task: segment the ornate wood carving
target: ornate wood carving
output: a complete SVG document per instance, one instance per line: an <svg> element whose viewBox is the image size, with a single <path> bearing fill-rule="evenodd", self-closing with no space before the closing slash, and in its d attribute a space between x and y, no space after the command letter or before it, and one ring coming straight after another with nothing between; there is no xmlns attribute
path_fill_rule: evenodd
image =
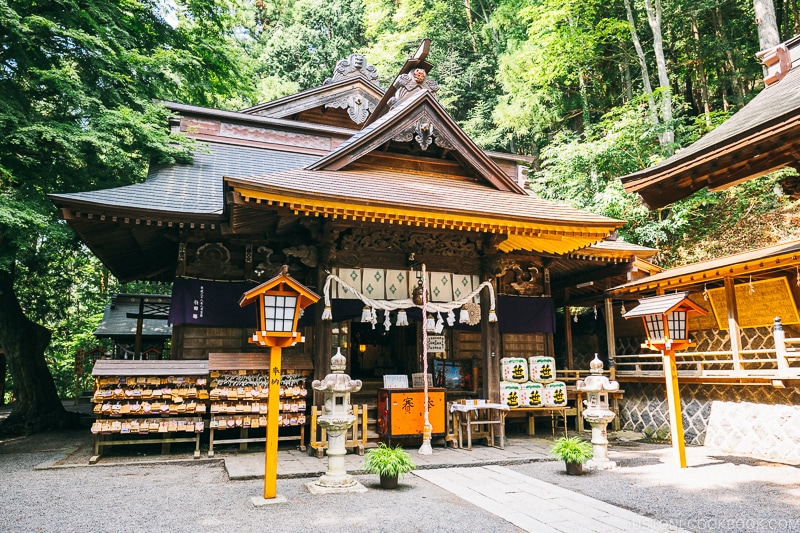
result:
<svg viewBox="0 0 800 533"><path fill-rule="evenodd" d="M270 257L274 254L273 250L263 245L258 247L256 251L262 259L259 262L256 266L254 270L257 275L261 276L268 271L272 271L276 266L271 262Z"/></svg>
<svg viewBox="0 0 800 533"><path fill-rule="evenodd" d="M426 150L433 140L433 124L426 120L418 120L414 126L414 139L420 146L423 151Z"/></svg>
<svg viewBox="0 0 800 533"><path fill-rule="evenodd" d="M504 255L494 254L484 258L484 272L490 273L496 280L499 294L540 295L544 293L543 268L539 262L511 257Z"/></svg>
<svg viewBox="0 0 800 533"><path fill-rule="evenodd" d="M319 262L319 258L317 248L313 246L309 246L303 244L283 249L282 252L288 257L297 257L303 265L310 267L316 267Z"/></svg>
<svg viewBox="0 0 800 533"><path fill-rule="evenodd" d="M420 254L424 253L445 256L475 255L479 252L476 242L478 235L474 236L454 234L434 234L384 231L356 228L341 237L339 244L339 251L390 251L400 252L406 255L413 253Z"/></svg>
<svg viewBox="0 0 800 533"><path fill-rule="evenodd" d="M346 110L351 120L356 124L362 124L375 109L377 102L359 91L355 94L346 95L325 105L325 108L342 108Z"/></svg>
<svg viewBox="0 0 800 533"><path fill-rule="evenodd" d="M442 130L431 118L427 113L422 113L417 119L404 130L396 133L391 139L399 142L407 142L416 141L424 152L432 142L438 146L445 149L454 149L453 143Z"/></svg>
<svg viewBox="0 0 800 533"><path fill-rule="evenodd" d="M363 78L371 82L377 82L378 76L376 67L370 65L364 55L356 53L338 61L334 70L333 76L325 80L323 85L327 85L343 79L359 77Z"/></svg>
<svg viewBox="0 0 800 533"><path fill-rule="evenodd" d="M395 95L387 103L390 109L407 97L409 93L418 90L427 90L434 94L438 91L439 87L435 81L427 77L427 72L421 68L417 68L410 74L402 74L395 80L394 85L396 89Z"/></svg>
<svg viewBox="0 0 800 533"><path fill-rule="evenodd" d="M211 277L215 278L222 277L231 270L231 255L229 250L221 243L207 243L198 248L195 255L195 263L194 267L199 267Z"/></svg>

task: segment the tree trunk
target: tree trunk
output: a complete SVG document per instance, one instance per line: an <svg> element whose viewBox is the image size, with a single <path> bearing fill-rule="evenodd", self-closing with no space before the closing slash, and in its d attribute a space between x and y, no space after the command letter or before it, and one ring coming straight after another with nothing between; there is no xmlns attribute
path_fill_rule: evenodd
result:
<svg viewBox="0 0 800 533"><path fill-rule="evenodd" d="M725 54L727 66L726 70L729 74L733 91L738 104L742 104L746 96L746 91L743 85L740 81L736 65L733 58L733 54L726 35L724 23L721 8L714 8L712 19L717 37L721 44ZM724 109L726 112L728 109L727 100Z"/></svg>
<svg viewBox="0 0 800 533"><path fill-rule="evenodd" d="M653 47L656 60L659 83L661 91L661 117L664 123L663 134L660 139L661 148L668 155L672 153L674 138L674 133L672 121L672 91L670 85L663 48L663 41L661 29L662 9L660 0L644 0L649 24L653 35Z"/></svg>
<svg viewBox="0 0 800 533"><path fill-rule="evenodd" d="M780 44L780 39L773 0L753 0L755 18L759 39L760 50L765 50L771 48Z"/></svg>
<svg viewBox="0 0 800 533"><path fill-rule="evenodd" d="M699 81L701 86L700 90L706 127L711 128L710 108L709 95L707 77L705 71L700 42L699 30L696 17L692 16L691 22L696 51L697 61L697 72Z"/></svg>
<svg viewBox="0 0 800 533"><path fill-rule="evenodd" d="M635 21L631 5L629 0L624 0L628 21L630 25L631 38L636 51L642 74L643 84L643 88L648 100L651 121L654 126L658 126L659 120L654 100L652 87L650 81L645 55L636 31Z"/></svg>
<svg viewBox="0 0 800 533"><path fill-rule="evenodd" d="M0 435L17 435L53 429L62 429L77 424L77 414L67 412L58 396L54 381L45 361L44 352L50 342L51 332L42 326L29 320L24 314L14 291L12 272L0 270L0 341L14 382L15 400L10 415L0 426Z"/></svg>
<svg viewBox="0 0 800 533"><path fill-rule="evenodd" d="M620 63L620 69L622 73L625 98L625 102L631 102L633 98L633 94L632 81L629 62L625 61L624 64Z"/></svg>

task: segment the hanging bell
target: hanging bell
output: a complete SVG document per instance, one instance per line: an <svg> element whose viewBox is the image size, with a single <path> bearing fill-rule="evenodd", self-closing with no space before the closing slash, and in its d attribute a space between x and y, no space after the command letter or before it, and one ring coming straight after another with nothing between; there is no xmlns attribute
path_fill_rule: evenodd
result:
<svg viewBox="0 0 800 533"><path fill-rule="evenodd" d="M411 298L413 303L418 306L423 304L423 282L421 278L416 286L412 290L412 296Z"/></svg>

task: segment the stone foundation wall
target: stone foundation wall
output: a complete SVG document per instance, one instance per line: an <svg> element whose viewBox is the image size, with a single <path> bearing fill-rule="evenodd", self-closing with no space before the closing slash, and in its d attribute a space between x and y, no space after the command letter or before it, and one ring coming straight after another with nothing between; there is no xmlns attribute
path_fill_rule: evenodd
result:
<svg viewBox="0 0 800 533"><path fill-rule="evenodd" d="M758 458L792 464L800 464L800 390L793 388L781 389L768 386L747 386L700 384L682 384L680 390L685 442L694 445L708 445L730 453L744 454ZM640 432L658 432L669 437L669 424L665 385L652 383L626 383L620 385L626 391L619 405L622 429Z"/></svg>

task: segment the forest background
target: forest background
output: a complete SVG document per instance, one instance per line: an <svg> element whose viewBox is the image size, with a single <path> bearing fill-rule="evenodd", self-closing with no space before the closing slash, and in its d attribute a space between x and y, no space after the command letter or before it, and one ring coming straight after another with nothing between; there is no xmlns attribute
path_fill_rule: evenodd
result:
<svg viewBox="0 0 800 533"><path fill-rule="evenodd" d="M144 180L149 162L188 161L195 146L167 130L167 112L157 99L236 110L319 85L330 75L337 60L359 51L377 68L384 88L424 37L431 38L432 77L440 84L438 99L461 126L484 149L534 156L527 185L538 196L627 221L619 233L624 240L661 249L655 261L665 268L763 246L797 236L798 206L780 185L791 169L718 192L704 191L654 212L623 190L617 177L655 164L721 123L763 89L762 71L754 53L800 33L797 0L511 0L35 0L0 0L0 344L5 354L42 359L42 376L50 374L59 397L69 396L75 389L73 364L76 351L98 345L92 334L110 297L115 292L169 293L169 287L142 282L120 285L60 220L46 194L106 188ZM35 409L23 414L28 430L60 423ZM13 392L14 360L8 359L6 402Z"/></svg>

